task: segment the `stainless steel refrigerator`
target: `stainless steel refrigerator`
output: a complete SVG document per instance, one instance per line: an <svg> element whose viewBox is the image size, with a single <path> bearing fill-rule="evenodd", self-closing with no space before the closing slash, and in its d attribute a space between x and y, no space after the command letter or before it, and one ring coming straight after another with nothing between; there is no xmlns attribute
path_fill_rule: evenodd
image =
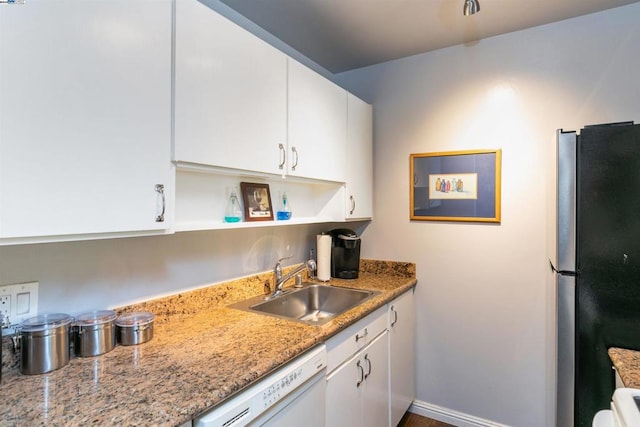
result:
<svg viewBox="0 0 640 427"><path fill-rule="evenodd" d="M614 372L607 351L610 346L640 350L640 125L626 122L612 124L588 126L578 132L558 130L558 171L557 264L550 265L557 273L557 427L574 426L590 426L596 411L609 407L615 384Z"/></svg>

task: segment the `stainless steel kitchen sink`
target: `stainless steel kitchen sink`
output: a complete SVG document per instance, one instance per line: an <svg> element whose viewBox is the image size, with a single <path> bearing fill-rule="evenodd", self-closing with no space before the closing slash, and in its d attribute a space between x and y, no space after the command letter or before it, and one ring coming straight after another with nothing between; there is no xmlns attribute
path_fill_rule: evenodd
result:
<svg viewBox="0 0 640 427"><path fill-rule="evenodd" d="M314 325L321 325L378 294L380 292L357 289L337 287L319 284L304 284L302 288L287 290L279 296L266 300L264 296L256 297L231 305L229 307L251 312L255 312Z"/></svg>

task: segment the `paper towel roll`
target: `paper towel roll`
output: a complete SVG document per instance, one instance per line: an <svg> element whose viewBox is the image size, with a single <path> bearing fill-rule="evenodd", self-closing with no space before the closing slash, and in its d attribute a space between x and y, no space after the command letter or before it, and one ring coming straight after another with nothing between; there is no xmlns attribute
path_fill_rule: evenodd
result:
<svg viewBox="0 0 640 427"><path fill-rule="evenodd" d="M326 235L317 235L317 279L321 281L326 281L330 280L331 274L331 250L332 238L330 235Z"/></svg>

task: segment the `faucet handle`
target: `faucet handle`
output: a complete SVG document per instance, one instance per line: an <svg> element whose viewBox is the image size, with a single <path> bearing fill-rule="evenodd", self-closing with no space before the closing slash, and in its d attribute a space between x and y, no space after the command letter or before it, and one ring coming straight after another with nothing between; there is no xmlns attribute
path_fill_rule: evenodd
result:
<svg viewBox="0 0 640 427"><path fill-rule="evenodd" d="M289 255L289 256L281 258L278 260L274 268L274 273L276 278L276 282L280 280L282 277L282 269L281 262L292 257L292 255ZM274 283L274 287L277 287L277 283Z"/></svg>
<svg viewBox="0 0 640 427"><path fill-rule="evenodd" d="M279 264L283 261L289 259L293 257L293 255L290 255L279 259L277 263Z"/></svg>

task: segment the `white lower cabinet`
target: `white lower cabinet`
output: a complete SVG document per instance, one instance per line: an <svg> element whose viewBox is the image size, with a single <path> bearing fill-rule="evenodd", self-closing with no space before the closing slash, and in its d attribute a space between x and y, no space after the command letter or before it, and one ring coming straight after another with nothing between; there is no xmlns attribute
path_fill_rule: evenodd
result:
<svg viewBox="0 0 640 427"><path fill-rule="evenodd" d="M294 426L303 424L312 426L323 425L327 427L379 427L396 426L414 399L415 378L415 320L414 289L412 289L332 337L325 343L327 351L327 369L326 382L321 379L304 392L306 402L313 405L303 404L300 398L290 402L275 416L264 416L255 420L255 425Z"/></svg>
<svg viewBox="0 0 640 427"><path fill-rule="evenodd" d="M388 357L387 353L388 343L387 344L388 334L386 330L379 335L366 347L336 369L327 378L327 426L365 426L370 427L381 426L387 426L388 421L388 388L387 375Z"/></svg>
<svg viewBox="0 0 640 427"><path fill-rule="evenodd" d="M389 421L388 350L388 333L386 329L386 307L382 307L375 312L351 326L327 342L329 375L327 375L326 426L387 426Z"/></svg>
<svg viewBox="0 0 640 427"><path fill-rule="evenodd" d="M415 314L414 288L392 301L389 306L389 348L390 426L396 426L415 398L415 333L416 329Z"/></svg>
<svg viewBox="0 0 640 427"><path fill-rule="evenodd" d="M411 289L388 304L349 327L327 341L328 356L326 402L326 427L341 426L396 426L413 401L415 394L415 320L414 289Z"/></svg>

